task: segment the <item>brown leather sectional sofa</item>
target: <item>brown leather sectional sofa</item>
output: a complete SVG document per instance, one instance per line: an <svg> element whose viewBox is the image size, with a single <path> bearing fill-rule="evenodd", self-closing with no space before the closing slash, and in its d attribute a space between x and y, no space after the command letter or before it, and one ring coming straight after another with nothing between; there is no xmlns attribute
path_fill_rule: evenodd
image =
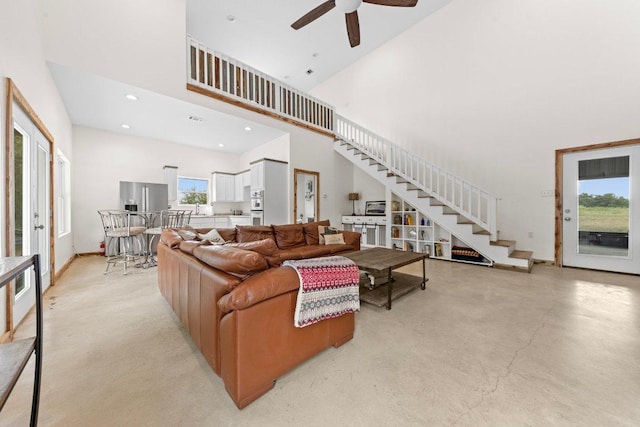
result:
<svg viewBox="0 0 640 427"><path fill-rule="evenodd" d="M285 260L327 256L360 249L360 234L343 230L344 244L319 245L318 225L329 225L329 220L315 223L274 226L238 226L233 229L216 229L228 244L207 246L206 242L183 240L184 230L164 229L158 247L158 280L160 291L170 305L213 370L223 379L226 389L239 409L244 407L271 389L279 376L332 345L338 347L352 338L354 329L354 314L326 320L303 328L294 328L294 314L299 284L297 273L293 269L279 266ZM209 230L197 230L202 233Z"/></svg>

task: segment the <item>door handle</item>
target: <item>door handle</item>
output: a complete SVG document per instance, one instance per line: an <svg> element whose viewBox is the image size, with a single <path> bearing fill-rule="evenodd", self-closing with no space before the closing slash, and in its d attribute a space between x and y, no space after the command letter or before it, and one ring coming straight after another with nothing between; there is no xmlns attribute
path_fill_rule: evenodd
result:
<svg viewBox="0 0 640 427"><path fill-rule="evenodd" d="M571 221L571 217L564 217L564 221Z"/></svg>
<svg viewBox="0 0 640 427"><path fill-rule="evenodd" d="M39 229L41 230L45 228L45 226L43 225L37 225L33 227L35 228L34 229L38 230Z"/></svg>

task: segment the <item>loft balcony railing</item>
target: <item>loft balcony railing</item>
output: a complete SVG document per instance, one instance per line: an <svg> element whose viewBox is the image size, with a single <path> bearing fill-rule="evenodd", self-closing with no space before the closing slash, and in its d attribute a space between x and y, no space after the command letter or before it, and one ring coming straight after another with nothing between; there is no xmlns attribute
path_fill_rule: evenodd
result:
<svg viewBox="0 0 640 427"><path fill-rule="evenodd" d="M356 124L341 116L336 115L336 137L349 143L372 159L386 167L390 173L401 177L489 232L492 240L497 240L497 227L496 223L497 199L494 195L467 181L434 165L378 135Z"/></svg>
<svg viewBox="0 0 640 427"><path fill-rule="evenodd" d="M348 142L387 168L390 172L403 178L489 232L493 241L497 239L496 214L498 201L494 195L467 181L434 165L378 135L337 114L332 106L243 63L208 48L203 44L187 36L187 67L189 84L225 98L281 118L331 135Z"/></svg>
<svg viewBox="0 0 640 427"><path fill-rule="evenodd" d="M203 44L188 36L187 40L188 54L188 83L216 94L236 100L258 109L324 132L334 133L335 112L332 106L305 93L283 83L272 77L241 62L210 49Z"/></svg>

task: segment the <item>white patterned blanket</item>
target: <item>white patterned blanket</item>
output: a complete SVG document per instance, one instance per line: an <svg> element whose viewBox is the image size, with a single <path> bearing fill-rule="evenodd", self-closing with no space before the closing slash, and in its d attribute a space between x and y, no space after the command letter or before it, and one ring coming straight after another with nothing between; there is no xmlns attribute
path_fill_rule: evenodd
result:
<svg viewBox="0 0 640 427"><path fill-rule="evenodd" d="M295 269L300 279L300 287L295 309L294 323L295 327L304 327L328 318L337 317L347 313L357 312L360 308L359 291L359 271L355 263L349 259L341 256L333 256L329 257L300 260L285 261L283 265Z"/></svg>

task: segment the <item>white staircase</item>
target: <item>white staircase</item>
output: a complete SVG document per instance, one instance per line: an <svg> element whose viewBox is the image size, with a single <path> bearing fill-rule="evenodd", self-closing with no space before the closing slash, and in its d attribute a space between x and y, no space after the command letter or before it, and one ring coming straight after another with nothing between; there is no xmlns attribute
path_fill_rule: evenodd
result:
<svg viewBox="0 0 640 427"><path fill-rule="evenodd" d="M341 133L333 146L337 152L374 178L443 228L470 247L480 253L496 267L510 268L526 271L530 271L533 264L532 253L527 251L516 251L514 241L497 240L495 226L495 206L489 206L496 198L487 197L486 193L455 177L451 178L444 176L442 171L438 170L436 175L433 165L427 165L428 169L424 169L423 161L414 157L399 159L409 174L393 166L394 160L405 156L406 152L401 156L397 155L398 147L390 146L388 141L380 141L380 137L375 136L377 140L374 146L378 150L373 150L365 144L358 143L354 138L347 138ZM437 191L426 188L420 181L428 181L433 182L435 189L452 197L438 197ZM429 175L429 179L420 180L413 177ZM368 131L365 140L371 142L370 135ZM457 202L454 193L458 193Z"/></svg>

